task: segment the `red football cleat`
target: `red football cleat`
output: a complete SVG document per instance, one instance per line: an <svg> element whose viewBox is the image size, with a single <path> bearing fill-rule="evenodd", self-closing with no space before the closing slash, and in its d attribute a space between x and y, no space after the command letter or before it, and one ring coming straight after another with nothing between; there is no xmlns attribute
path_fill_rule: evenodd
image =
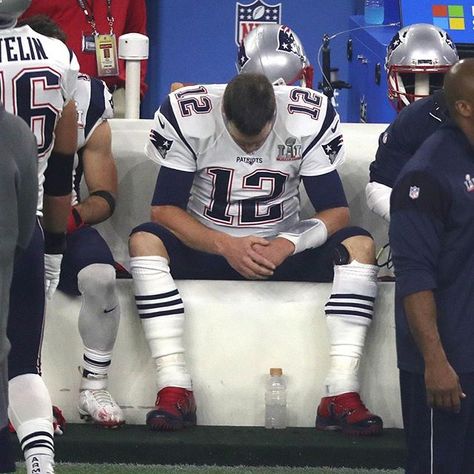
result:
<svg viewBox="0 0 474 474"><path fill-rule="evenodd" d="M192 391L177 387L166 387L158 392L157 398L155 404L155 409L148 412L146 419L146 423L150 429L158 431L173 431L180 430L187 426L192 426L196 424L196 405Z"/></svg>
<svg viewBox="0 0 474 474"><path fill-rule="evenodd" d="M349 392L337 396L323 397L317 410L316 425L316 429L325 431L334 430L341 430L344 434L365 436L378 435L382 433L383 427L383 422L380 417L371 413L362 402L358 393L354 392Z"/></svg>
<svg viewBox="0 0 474 474"><path fill-rule="evenodd" d="M54 434L57 435L63 435L65 430L66 424L66 420L62 412L62 410L58 407L53 405L52 409L53 413L53 422Z"/></svg>

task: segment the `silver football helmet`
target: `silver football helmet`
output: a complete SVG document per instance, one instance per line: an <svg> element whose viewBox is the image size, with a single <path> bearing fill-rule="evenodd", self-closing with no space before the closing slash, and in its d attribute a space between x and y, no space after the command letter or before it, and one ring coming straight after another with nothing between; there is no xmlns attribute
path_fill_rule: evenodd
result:
<svg viewBox="0 0 474 474"><path fill-rule="evenodd" d="M294 32L287 26L275 24L263 24L255 28L246 35L239 47L237 66L239 73L258 73L263 74L273 83L290 85L300 80L303 86L312 87L313 69L306 56L302 43Z"/></svg>
<svg viewBox="0 0 474 474"><path fill-rule="evenodd" d="M31 0L2 0L0 3L0 28L3 29L14 27L18 18L31 4Z"/></svg>
<svg viewBox="0 0 474 474"><path fill-rule="evenodd" d="M396 109L400 110L405 106L414 101L431 94L436 90L442 87L444 75L459 58L454 44L447 33L439 27L429 24L420 23L407 26L399 30L388 45L385 66L387 71L388 89L388 95Z"/></svg>

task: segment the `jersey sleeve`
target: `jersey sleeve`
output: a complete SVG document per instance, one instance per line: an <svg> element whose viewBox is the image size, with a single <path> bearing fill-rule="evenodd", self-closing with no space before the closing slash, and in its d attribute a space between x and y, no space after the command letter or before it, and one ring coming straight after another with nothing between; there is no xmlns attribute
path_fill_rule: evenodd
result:
<svg viewBox="0 0 474 474"><path fill-rule="evenodd" d="M340 125L340 118L331 103L327 100L327 105L322 124L318 131L303 143L302 162L300 172L302 176L313 176L325 174L335 170L344 160L345 152L343 136Z"/></svg>
<svg viewBox="0 0 474 474"><path fill-rule="evenodd" d="M78 80L83 82L90 87L90 93L84 127L85 143L86 143L96 128L103 122L113 117L113 103L112 96L106 84L102 81L96 78L90 78L87 76L83 76ZM78 82L78 91L80 86L81 82Z"/></svg>
<svg viewBox="0 0 474 474"><path fill-rule="evenodd" d="M150 132L150 136L145 148L145 152L148 157L162 166L168 167L179 171L196 172L196 157L186 140L182 132L171 105L169 96L155 114L154 121L154 125Z"/></svg>
<svg viewBox="0 0 474 474"><path fill-rule="evenodd" d="M66 48L69 60L68 65L65 70L63 80L61 85L62 89L63 96L66 103L73 99L76 89L79 70L79 64L75 54L68 48Z"/></svg>
<svg viewBox="0 0 474 474"><path fill-rule="evenodd" d="M437 287L436 270L444 233L444 223L449 210L451 196L436 176L425 169L411 171L401 177L394 187L391 194L389 235L397 281L397 286L401 297L424 290L431 290Z"/></svg>

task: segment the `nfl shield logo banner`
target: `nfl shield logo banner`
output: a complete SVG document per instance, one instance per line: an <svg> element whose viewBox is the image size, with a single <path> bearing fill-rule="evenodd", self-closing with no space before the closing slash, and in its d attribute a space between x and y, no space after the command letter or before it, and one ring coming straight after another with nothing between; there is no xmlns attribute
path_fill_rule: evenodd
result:
<svg viewBox="0 0 474 474"><path fill-rule="evenodd" d="M245 5L238 2L236 4L236 29L235 40L238 47L244 38L252 29L253 29L259 25L264 24L281 24L281 3L273 5L269 5L260 0L256 0L255 2Z"/></svg>

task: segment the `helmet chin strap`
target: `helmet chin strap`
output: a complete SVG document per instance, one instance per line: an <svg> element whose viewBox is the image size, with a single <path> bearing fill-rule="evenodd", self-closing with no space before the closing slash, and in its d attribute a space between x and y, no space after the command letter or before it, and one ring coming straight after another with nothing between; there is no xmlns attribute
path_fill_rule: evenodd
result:
<svg viewBox="0 0 474 474"><path fill-rule="evenodd" d="M415 101L421 98L428 96L430 93L430 79L429 74L415 74L415 88L414 92L415 96L414 99Z"/></svg>

